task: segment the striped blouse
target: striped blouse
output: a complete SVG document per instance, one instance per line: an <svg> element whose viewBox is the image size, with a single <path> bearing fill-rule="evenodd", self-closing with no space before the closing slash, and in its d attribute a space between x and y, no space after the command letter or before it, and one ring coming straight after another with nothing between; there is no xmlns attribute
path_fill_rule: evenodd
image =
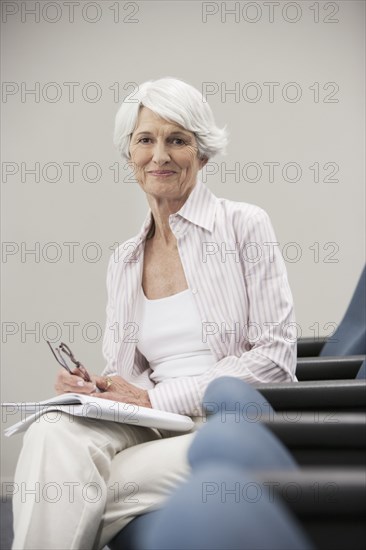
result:
<svg viewBox="0 0 366 550"><path fill-rule="evenodd" d="M169 379L156 384L150 379L151 370L147 361L137 348L139 327L135 320L137 299L142 282L144 245L152 220L150 209L138 235L121 244L113 253L108 264L107 279L108 298L106 311L107 317L103 343L103 353L107 363L102 375L117 374L137 386L147 389L153 408L194 416L201 414L201 405L204 392L210 381L221 376L234 376L249 383L295 381L296 355L296 328L291 291L289 287L285 265L268 216L264 210L254 205L218 198L199 179L179 212L169 215L170 227L177 240L178 250L188 285L192 292L202 321L202 339L207 342L215 358L215 365L204 374Z"/></svg>

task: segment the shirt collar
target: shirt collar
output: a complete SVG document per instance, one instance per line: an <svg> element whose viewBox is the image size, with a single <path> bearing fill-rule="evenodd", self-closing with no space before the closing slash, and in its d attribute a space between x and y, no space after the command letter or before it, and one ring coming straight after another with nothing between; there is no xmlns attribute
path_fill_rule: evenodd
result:
<svg viewBox="0 0 366 550"><path fill-rule="evenodd" d="M186 201L177 213L180 216L192 223L212 232L213 229L215 216L218 199L199 178L196 183L196 184Z"/></svg>
<svg viewBox="0 0 366 550"><path fill-rule="evenodd" d="M176 213L169 216L169 219L182 218L190 223L202 227L212 233L217 205L219 199L214 195L202 181L198 178L194 187L183 206ZM136 239L140 242L145 240L149 230L152 220L152 213L150 208L141 227Z"/></svg>

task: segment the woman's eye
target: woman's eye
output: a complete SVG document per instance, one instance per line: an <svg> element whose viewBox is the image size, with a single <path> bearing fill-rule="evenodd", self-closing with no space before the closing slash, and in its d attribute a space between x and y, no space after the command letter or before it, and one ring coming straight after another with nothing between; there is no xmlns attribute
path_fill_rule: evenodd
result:
<svg viewBox="0 0 366 550"><path fill-rule="evenodd" d="M172 138L170 141L172 144L180 146L183 145L187 144L186 143L183 139L179 138ZM143 137L139 139L137 143L148 144L149 144L152 142L152 138L147 137Z"/></svg>

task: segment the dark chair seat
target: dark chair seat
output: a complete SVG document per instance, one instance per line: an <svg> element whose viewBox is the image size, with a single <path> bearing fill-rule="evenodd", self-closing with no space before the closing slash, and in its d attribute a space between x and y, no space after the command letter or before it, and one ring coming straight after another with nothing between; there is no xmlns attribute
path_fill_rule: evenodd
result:
<svg viewBox="0 0 366 550"><path fill-rule="evenodd" d="M298 358L311 357L318 357L322 349L327 341L327 337L320 338L304 337L298 339L297 344L297 354Z"/></svg>
<svg viewBox="0 0 366 550"><path fill-rule="evenodd" d="M366 462L366 412L335 412L331 413L323 411L279 411L274 418L269 419L264 422L279 440L286 446L300 466L312 466L317 467L322 465L331 467L348 466L364 466Z"/></svg>
<svg viewBox="0 0 366 550"><path fill-rule="evenodd" d="M330 357L298 357L297 362L296 375L299 381L328 380L338 380L355 379L365 359L365 355L357 355L344 357L340 356Z"/></svg>
<svg viewBox="0 0 366 550"><path fill-rule="evenodd" d="M307 381L295 383L281 383L259 384L256 387L264 397L272 406L276 410L311 410L315 411L320 410L325 410L330 412L346 410L351 411L366 411L366 380L351 380L324 380Z"/></svg>
<svg viewBox="0 0 366 550"><path fill-rule="evenodd" d="M366 477L364 468L340 469L328 468L303 468L295 475L291 472L266 472L261 474L261 479L264 484L269 483L273 489L273 494L284 500L289 508L295 515L318 550L361 550L365 548L366 532L366 525L364 520L366 513Z"/></svg>

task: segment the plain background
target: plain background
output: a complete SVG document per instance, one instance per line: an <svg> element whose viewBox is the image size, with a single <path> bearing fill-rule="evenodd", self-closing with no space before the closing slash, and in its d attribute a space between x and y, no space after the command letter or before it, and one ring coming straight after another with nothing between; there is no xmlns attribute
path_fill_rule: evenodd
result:
<svg viewBox="0 0 366 550"><path fill-rule="evenodd" d="M269 213L285 258L302 336L328 335L341 320L364 264L364 120L365 116L364 1L313 2L201 2L197 1L75 2L73 20L65 2L2 2L2 243L2 401L35 401L52 396L56 367L44 339L66 340L93 373L105 368L100 346L105 319L105 273L112 247L138 232L147 211L146 198L128 174L112 145L114 118L120 102L141 82L166 76L180 77L207 94L218 125L227 125L231 137L226 156L211 159L211 174L202 174L215 195L258 204ZM2 438L2 481L11 480L23 437ZM3 429L21 417L3 415ZM39 181L29 171L39 162ZM76 163L73 181L69 176L69 163ZM277 163L270 179L268 163ZM239 178L229 171L239 167ZM225 93L236 88L238 95Z"/></svg>

